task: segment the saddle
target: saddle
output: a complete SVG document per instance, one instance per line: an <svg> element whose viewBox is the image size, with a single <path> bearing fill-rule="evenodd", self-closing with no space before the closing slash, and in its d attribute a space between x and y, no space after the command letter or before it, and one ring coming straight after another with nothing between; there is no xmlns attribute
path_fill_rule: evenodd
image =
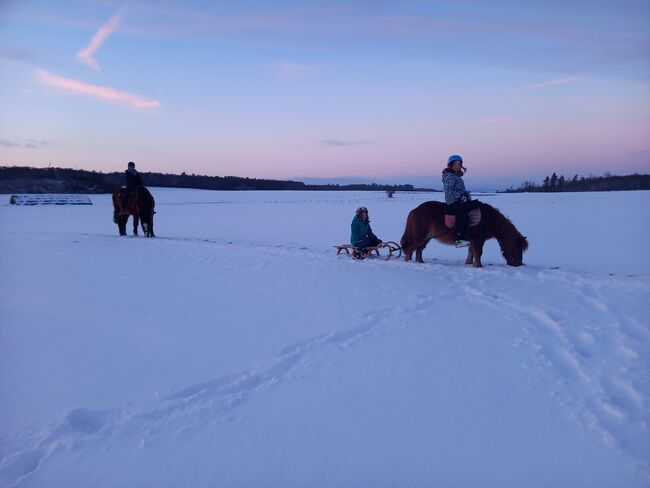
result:
<svg viewBox="0 0 650 488"><path fill-rule="evenodd" d="M479 225L481 220L481 211L480 207L477 207L468 212L468 227L474 227ZM450 229L454 228L456 219L455 215L445 214L445 226Z"/></svg>
<svg viewBox="0 0 650 488"><path fill-rule="evenodd" d="M125 187L121 187L119 194L120 198L125 201L129 198L131 198L134 194L135 196L135 190L129 192L127 188Z"/></svg>

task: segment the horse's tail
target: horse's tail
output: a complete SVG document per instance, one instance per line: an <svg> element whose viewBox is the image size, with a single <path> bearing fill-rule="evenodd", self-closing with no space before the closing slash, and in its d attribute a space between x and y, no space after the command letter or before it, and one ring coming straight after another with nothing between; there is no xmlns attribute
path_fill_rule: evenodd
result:
<svg viewBox="0 0 650 488"><path fill-rule="evenodd" d="M148 217L153 215L154 211L155 203L153 196L145 186L139 186L136 191L137 193L136 200L138 207L139 212L143 214Z"/></svg>
<svg viewBox="0 0 650 488"><path fill-rule="evenodd" d="M116 190L115 192L114 190L112 197L112 201L114 209L113 216L113 222L117 224L118 222L118 205L117 200L119 197L119 191L121 190Z"/></svg>
<svg viewBox="0 0 650 488"><path fill-rule="evenodd" d="M400 245L403 251L407 253L411 251L412 240L412 236L410 231L410 227L411 213L409 213L406 223L404 233L400 241Z"/></svg>
<svg viewBox="0 0 650 488"><path fill-rule="evenodd" d="M145 231L145 235L152 237L155 235L153 231L153 220L155 212L155 201L153 196L145 186L139 186L136 191L136 202L138 207L138 211Z"/></svg>

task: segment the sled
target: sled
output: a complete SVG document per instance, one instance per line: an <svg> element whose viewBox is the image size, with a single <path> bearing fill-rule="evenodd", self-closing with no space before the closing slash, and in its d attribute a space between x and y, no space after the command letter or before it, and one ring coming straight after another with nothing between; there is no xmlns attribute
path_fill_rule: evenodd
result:
<svg viewBox="0 0 650 488"><path fill-rule="evenodd" d="M394 257L399 258L402 253L401 247L396 243L392 241L387 241L381 243L376 246L372 246L365 248L366 257L372 257L374 252L377 257L384 257L385 260L389 260ZM350 244L335 245L337 256L343 252L347 255L350 255L351 251L357 250L357 248Z"/></svg>

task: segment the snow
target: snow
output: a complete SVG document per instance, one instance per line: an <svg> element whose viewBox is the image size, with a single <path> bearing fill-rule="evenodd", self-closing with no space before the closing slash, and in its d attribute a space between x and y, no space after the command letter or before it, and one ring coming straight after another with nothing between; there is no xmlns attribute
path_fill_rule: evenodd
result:
<svg viewBox="0 0 650 488"><path fill-rule="evenodd" d="M382 239L399 241L409 209L442 194L386 194L365 192L223 192L153 188L156 200L155 239L118 237L109 195L91 195L92 206L16 206L0 204L0 486L40 487L327 486L641 487L650 485L650 325L649 192L477 195L501 210L531 242L522 268L507 267L494 240L486 243L482 270L464 266L465 251L431 242L424 253L425 264L336 256L333 245L347 242L354 208L368 206L374 232Z"/></svg>

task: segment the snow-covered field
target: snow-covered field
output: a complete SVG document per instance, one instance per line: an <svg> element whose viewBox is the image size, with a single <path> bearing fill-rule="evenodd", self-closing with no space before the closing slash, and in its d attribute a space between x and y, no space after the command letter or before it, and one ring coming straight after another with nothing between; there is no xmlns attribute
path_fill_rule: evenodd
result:
<svg viewBox="0 0 650 488"><path fill-rule="evenodd" d="M348 242L350 221L358 205L368 206L373 228L382 240L400 240L408 211L427 199L441 199L441 194L410 194L303 192L220 192L153 188L157 204L156 239L117 237L109 195L91 196L92 206L11 206L0 202L0 486L43 487L634 487L650 486L650 225L650 192L486 195L478 197L500 209L531 242L522 268L507 267L494 240L486 244L482 270L464 266L465 251L431 242L424 253L426 264L336 257L332 245Z"/></svg>

